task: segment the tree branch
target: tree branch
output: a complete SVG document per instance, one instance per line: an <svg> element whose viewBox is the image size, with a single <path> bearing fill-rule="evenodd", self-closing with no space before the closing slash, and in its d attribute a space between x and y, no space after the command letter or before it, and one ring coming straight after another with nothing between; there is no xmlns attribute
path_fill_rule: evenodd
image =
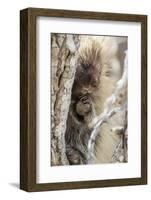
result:
<svg viewBox="0 0 151 200"><path fill-rule="evenodd" d="M127 111L127 84L128 70L127 55L127 51L125 51L125 58L124 63L123 74L121 78L117 83L114 91L112 95L107 99L104 107L104 111L98 116L93 119L89 125L89 126L92 130L90 138L88 142L88 163L91 163L94 157L94 148L97 135L101 132L97 129L99 129L103 123L107 122L110 118L118 112L120 111L125 112Z"/></svg>

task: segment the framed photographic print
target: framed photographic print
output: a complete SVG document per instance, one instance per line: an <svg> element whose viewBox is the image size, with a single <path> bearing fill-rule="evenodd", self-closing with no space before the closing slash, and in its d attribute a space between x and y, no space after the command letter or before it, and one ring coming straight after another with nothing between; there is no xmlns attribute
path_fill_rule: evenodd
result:
<svg viewBox="0 0 151 200"><path fill-rule="evenodd" d="M20 188L26 191L37 191L71 189L129 185L138 185L147 183L147 16L143 15L110 13L64 10L60 10L33 8L28 8L20 11L20 101L20 183Z"/></svg>

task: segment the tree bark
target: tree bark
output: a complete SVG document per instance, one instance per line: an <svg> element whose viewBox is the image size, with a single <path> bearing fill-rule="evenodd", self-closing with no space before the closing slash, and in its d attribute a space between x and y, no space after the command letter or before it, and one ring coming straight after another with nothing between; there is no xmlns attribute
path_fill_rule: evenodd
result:
<svg viewBox="0 0 151 200"><path fill-rule="evenodd" d="M65 139L66 124L68 113L71 97L71 92L76 70L76 66L78 54L79 43L79 39L77 35L59 34L52 34L51 41L51 65L52 69L51 74L52 79L51 92L51 165L67 165L69 164L66 156Z"/></svg>

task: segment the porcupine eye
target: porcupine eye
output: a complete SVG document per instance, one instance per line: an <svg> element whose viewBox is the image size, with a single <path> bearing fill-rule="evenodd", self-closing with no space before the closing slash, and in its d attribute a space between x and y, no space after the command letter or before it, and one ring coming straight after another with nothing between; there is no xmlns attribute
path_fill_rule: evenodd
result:
<svg viewBox="0 0 151 200"><path fill-rule="evenodd" d="M83 81L85 84L83 85L90 87L96 88L98 86L99 82L99 73L97 69L93 65L86 63L84 64L82 64L82 71L83 77Z"/></svg>

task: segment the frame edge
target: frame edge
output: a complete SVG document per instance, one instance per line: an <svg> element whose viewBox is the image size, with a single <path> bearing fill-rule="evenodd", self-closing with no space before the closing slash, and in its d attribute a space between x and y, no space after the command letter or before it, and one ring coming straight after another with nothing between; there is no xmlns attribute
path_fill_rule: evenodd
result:
<svg viewBox="0 0 151 200"><path fill-rule="evenodd" d="M35 40L36 40L35 35L35 18L29 8L20 11L20 189L27 191L31 191L34 186L36 182L36 152L32 149L36 147L36 89L36 54L35 47L36 49Z"/></svg>
<svg viewBox="0 0 151 200"><path fill-rule="evenodd" d="M28 129L28 9L25 9L20 11L20 189L28 191L28 181L29 183L28 176L28 155L27 151L28 145L27 140L28 142L28 133L27 135Z"/></svg>

